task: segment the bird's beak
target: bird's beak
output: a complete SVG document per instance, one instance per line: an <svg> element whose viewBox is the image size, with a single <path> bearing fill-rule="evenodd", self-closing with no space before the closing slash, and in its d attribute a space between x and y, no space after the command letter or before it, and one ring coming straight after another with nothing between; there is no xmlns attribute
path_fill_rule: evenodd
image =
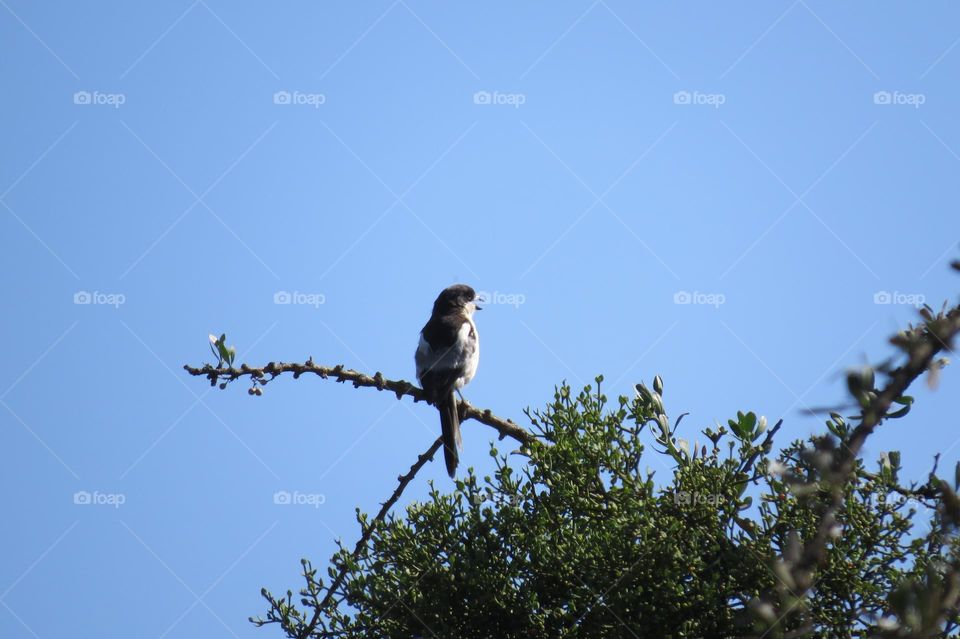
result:
<svg viewBox="0 0 960 639"><path fill-rule="evenodd" d="M474 303L475 309L476 310L484 310L478 304Z"/></svg>

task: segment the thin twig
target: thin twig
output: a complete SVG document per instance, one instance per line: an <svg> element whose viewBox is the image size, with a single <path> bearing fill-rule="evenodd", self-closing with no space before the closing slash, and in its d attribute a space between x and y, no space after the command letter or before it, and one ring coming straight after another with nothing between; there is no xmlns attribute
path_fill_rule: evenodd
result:
<svg viewBox="0 0 960 639"><path fill-rule="evenodd" d="M384 521L387 514L400 497L406 487L424 465L432 459L442 444L442 438L438 438L425 453L421 454L408 473L398 478L398 485L391 497L383 503L381 509L371 523L365 528L361 537L356 543L352 556L353 561L357 559L371 538L377 526ZM338 589L342 584L348 571L348 564L344 563L329 587L326 594L320 603L315 608L310 623L303 628L299 635L302 639L306 639L315 630L321 615Z"/></svg>
<svg viewBox="0 0 960 639"><path fill-rule="evenodd" d="M773 427L769 429L763 442L753 453L740 467L737 472L747 474L752 470L754 464L761 453L766 454L771 450L774 437L783 425L783 419L779 419Z"/></svg>

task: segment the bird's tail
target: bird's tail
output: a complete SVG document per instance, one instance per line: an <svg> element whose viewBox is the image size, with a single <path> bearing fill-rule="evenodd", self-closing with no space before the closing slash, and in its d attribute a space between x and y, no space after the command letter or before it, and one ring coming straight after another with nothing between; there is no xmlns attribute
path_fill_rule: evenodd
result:
<svg viewBox="0 0 960 639"><path fill-rule="evenodd" d="M449 475L453 479L459 460L458 449L462 444L457 404L455 395L452 391L448 396L437 403L440 415L445 464Z"/></svg>

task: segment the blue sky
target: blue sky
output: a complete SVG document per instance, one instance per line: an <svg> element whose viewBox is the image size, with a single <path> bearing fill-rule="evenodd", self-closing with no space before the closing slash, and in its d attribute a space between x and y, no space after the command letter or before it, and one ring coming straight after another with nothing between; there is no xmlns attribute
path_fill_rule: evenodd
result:
<svg viewBox="0 0 960 639"><path fill-rule="evenodd" d="M958 244L960 10L954 2L862 2L672 3L642 7L618 0L561 3L307 2L42 3L0 0L3 152L0 156L0 254L6 365L0 379L4 560L0 565L0 637L130 637L223 637L277 636L244 621L265 609L258 590L297 588L301 556L323 567L336 539L355 540L354 507L373 512L440 429L433 408L311 378L278 380L253 399L237 384L222 392L184 374L182 364L209 361L207 334L226 332L245 362L307 359L411 380L417 335L440 288L467 282L494 300L478 317L483 357L466 395L476 405L520 421L523 407L543 405L561 379L580 385L603 372L609 394L629 393L633 383L662 374L668 411L689 413L681 437L747 409L786 421L779 444L821 429L802 409L843 399L843 368L890 355L885 338L915 316L914 303L954 301L960 281L947 270ZM866 455L901 448L908 477L923 478L938 451L949 468L959 457L955 374L949 368L937 393L918 387L915 413L880 429ZM464 428L463 464L488 473L492 431L471 421ZM433 463L410 485L403 502L424 496L429 479L450 488L441 463ZM278 490L299 494L300 504L274 504Z"/></svg>

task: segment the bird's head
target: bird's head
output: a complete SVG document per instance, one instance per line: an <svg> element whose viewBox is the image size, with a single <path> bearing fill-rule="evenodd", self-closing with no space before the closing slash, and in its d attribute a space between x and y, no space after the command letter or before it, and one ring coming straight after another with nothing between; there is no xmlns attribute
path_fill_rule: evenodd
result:
<svg viewBox="0 0 960 639"><path fill-rule="evenodd" d="M443 290L439 295L434 304L434 314L445 314L450 312L459 310L465 312L468 316L472 315L475 310L482 310L476 303L477 295L473 288L464 284L455 284Z"/></svg>

